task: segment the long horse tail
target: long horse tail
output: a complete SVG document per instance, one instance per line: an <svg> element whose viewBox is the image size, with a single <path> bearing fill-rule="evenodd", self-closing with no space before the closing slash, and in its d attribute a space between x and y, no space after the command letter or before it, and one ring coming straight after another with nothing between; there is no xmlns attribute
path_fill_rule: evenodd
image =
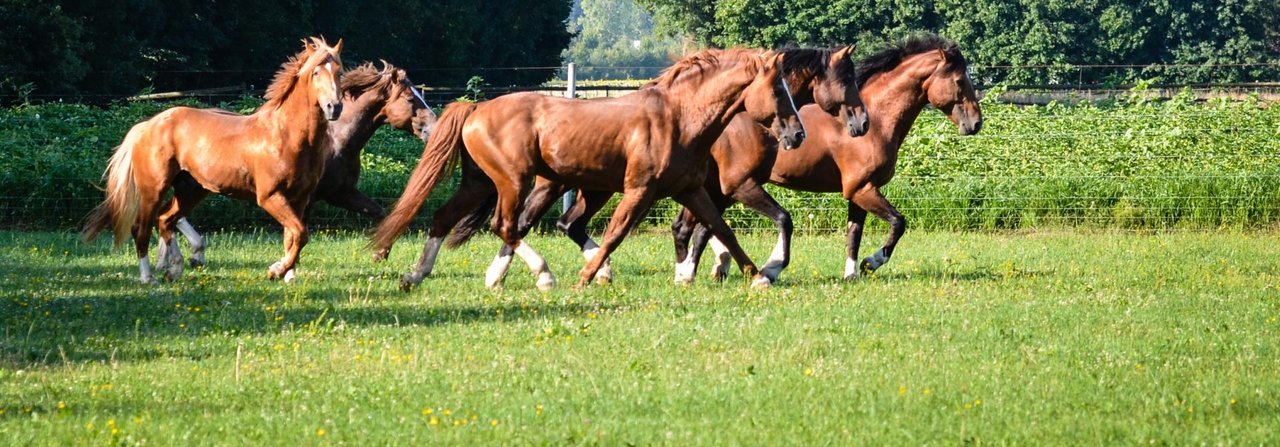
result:
<svg viewBox="0 0 1280 447"><path fill-rule="evenodd" d="M453 232L446 241L446 247L453 249L460 247L467 242L478 232L483 229L496 206L498 193L494 192L482 200L481 205L461 219L453 228Z"/></svg>
<svg viewBox="0 0 1280 447"><path fill-rule="evenodd" d="M378 225L371 237L370 247L381 253L387 253L395 240L408 226L418 213L433 189L447 174L452 172L460 153L464 148L462 140L462 132L466 118L477 108L475 103L452 103L441 114L421 156L420 161L411 176L402 195L396 202L393 209Z"/></svg>
<svg viewBox="0 0 1280 447"><path fill-rule="evenodd" d="M137 220L140 196L134 175L133 156L135 148L148 127L145 121L131 129L122 144L116 148L103 175L106 194L105 200L94 209L86 219L86 223L80 235L85 242L91 242L106 228L111 227L114 236L113 243L117 248L130 236L130 232Z"/></svg>

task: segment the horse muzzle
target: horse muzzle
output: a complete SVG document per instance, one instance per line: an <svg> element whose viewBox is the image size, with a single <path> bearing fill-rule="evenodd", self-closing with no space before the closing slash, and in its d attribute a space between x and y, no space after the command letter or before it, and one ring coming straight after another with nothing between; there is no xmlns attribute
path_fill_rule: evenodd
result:
<svg viewBox="0 0 1280 447"><path fill-rule="evenodd" d="M869 129L869 119L868 114L864 112L852 114L846 121L846 127L850 137L859 137L865 135Z"/></svg>
<svg viewBox="0 0 1280 447"><path fill-rule="evenodd" d="M801 130L791 132L784 132L780 139L782 149L787 150L794 150L800 147L806 137L805 131Z"/></svg>
<svg viewBox="0 0 1280 447"><path fill-rule="evenodd" d="M323 107L324 114L326 119L330 121L335 121L339 118L343 109L342 103L336 101L325 104Z"/></svg>
<svg viewBox="0 0 1280 447"><path fill-rule="evenodd" d="M970 136L979 133L983 125L983 121L980 117L975 119L967 119L962 121L959 127L961 135L966 136Z"/></svg>

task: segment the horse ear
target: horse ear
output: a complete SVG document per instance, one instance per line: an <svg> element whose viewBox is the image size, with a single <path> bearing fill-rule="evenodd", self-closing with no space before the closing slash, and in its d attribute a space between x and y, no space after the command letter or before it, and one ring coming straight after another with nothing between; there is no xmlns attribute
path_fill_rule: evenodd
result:
<svg viewBox="0 0 1280 447"><path fill-rule="evenodd" d="M341 52L344 42L342 38L340 38L336 44L331 48L333 48L332 53L337 54L341 53Z"/></svg>

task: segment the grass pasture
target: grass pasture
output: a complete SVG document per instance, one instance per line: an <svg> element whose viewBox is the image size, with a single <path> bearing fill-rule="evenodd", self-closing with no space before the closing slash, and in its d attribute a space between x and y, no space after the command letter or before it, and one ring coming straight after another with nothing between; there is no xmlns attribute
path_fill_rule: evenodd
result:
<svg viewBox="0 0 1280 447"><path fill-rule="evenodd" d="M483 271L498 245L491 236L443 256L435 274L413 293L399 293L396 278L417 256L422 239L405 238L386 264L369 264L362 239L350 233L318 234L306 250L298 285L266 282L265 267L279 255L278 234L213 234L208 268L188 272L178 283L140 287L131 256L99 244L80 245L70 233L0 233L0 445L136 444L436 445L441 444L751 444L1274 444L1280 441L1280 268L1273 232L1122 233L1057 230L1015 233L909 232L894 259L881 272L853 283L841 283L842 236L800 235L796 259L779 288L752 292L736 275L723 285L704 281L687 288L671 286L670 241L664 234L642 234L628 241L614 258L617 281L612 287L568 288L582 262L566 238L534 237L562 282L559 290L537 293L522 263L514 263L504 292L483 289ZM772 234L745 236L750 253L768 253Z"/></svg>

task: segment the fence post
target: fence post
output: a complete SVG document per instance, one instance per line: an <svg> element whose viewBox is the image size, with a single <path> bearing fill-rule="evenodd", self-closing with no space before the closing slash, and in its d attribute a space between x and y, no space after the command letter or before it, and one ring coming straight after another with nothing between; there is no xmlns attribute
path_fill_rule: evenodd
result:
<svg viewBox="0 0 1280 447"><path fill-rule="evenodd" d="M575 64L571 62L567 64L566 75L567 79L565 97L571 99L575 98L575 85L576 81ZM568 211L573 204L574 199L572 189L562 196L562 215Z"/></svg>

